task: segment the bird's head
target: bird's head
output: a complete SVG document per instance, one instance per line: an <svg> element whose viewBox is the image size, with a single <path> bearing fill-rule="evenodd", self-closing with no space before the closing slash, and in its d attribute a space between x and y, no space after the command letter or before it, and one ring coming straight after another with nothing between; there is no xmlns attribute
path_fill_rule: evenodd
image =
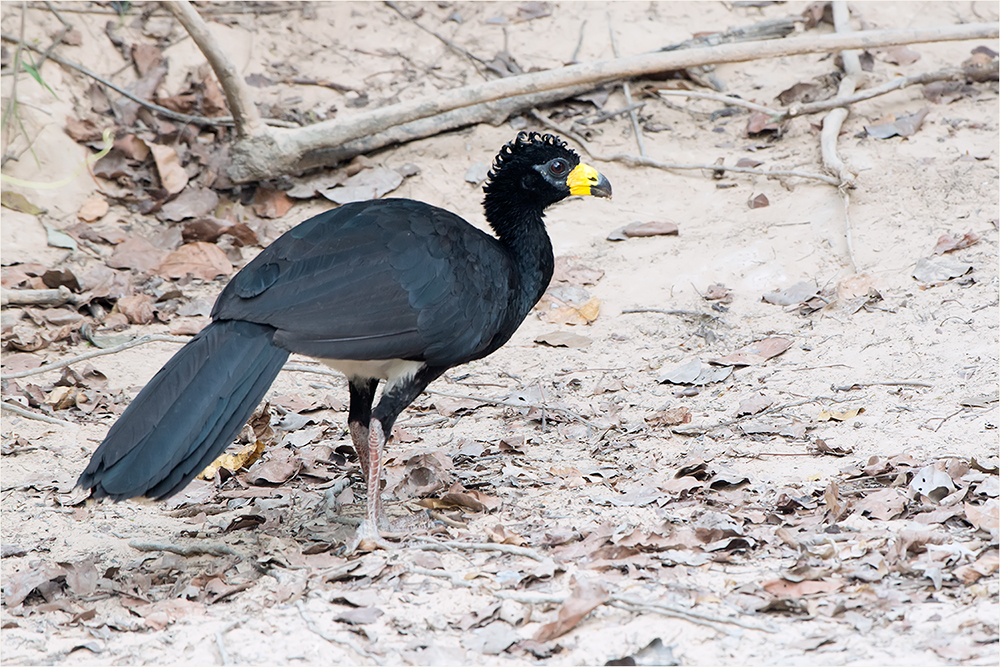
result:
<svg viewBox="0 0 1000 667"><path fill-rule="evenodd" d="M489 219L492 210L533 208L540 211L546 207L571 195L589 195L610 198L612 191L609 181L594 168L580 161L579 155L567 146L564 141L554 135L522 132L501 149L495 160L484 188L486 196L484 201Z"/></svg>

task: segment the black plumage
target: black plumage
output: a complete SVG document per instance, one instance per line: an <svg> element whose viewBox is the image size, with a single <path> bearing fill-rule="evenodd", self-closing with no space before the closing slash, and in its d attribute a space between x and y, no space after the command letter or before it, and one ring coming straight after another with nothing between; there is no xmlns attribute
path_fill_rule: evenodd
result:
<svg viewBox="0 0 1000 667"><path fill-rule="evenodd" d="M238 273L219 296L212 313L213 322L184 347L153 377L110 430L78 481L98 498L168 497L181 489L232 442L292 351L317 358L348 375L350 391L349 429L368 485L367 517L355 539L384 544L377 529L386 527L379 494L382 448L396 418L433 380L452 367L491 354L508 340L549 285L554 265L552 247L542 221L544 208L572 194L611 196L608 181L554 136L522 133L499 152L485 187L484 209L495 238L445 210L413 200L387 199L348 204L308 219L279 238ZM373 403L379 382L385 381L380 400Z"/></svg>

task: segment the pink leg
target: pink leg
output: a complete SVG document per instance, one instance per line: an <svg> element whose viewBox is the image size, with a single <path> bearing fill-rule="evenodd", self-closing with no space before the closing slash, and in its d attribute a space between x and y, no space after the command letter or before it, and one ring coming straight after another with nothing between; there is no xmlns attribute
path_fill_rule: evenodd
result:
<svg viewBox="0 0 1000 667"><path fill-rule="evenodd" d="M389 529L389 523L382 506L381 495L381 458L386 442L381 423L376 419L372 419L369 426L368 440L364 445L367 461L362 457L362 467L366 474L367 492L366 515L348 549L349 553L360 547L365 550L377 548L389 549L392 545L381 536L380 528Z"/></svg>
<svg viewBox="0 0 1000 667"><path fill-rule="evenodd" d="M354 448L358 456L360 465L366 484L369 485L369 447L368 443L369 435L369 431L368 427L360 422L352 422L349 422L349 429Z"/></svg>

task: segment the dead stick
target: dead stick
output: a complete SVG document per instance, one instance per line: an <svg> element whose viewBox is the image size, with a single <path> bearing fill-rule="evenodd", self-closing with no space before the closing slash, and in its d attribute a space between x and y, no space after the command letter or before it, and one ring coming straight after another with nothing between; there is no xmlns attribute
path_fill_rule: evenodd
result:
<svg viewBox="0 0 1000 667"><path fill-rule="evenodd" d="M642 131L638 121L638 116L636 108L634 108L629 82L627 80L622 83L622 88L626 103L626 107L629 107L629 115L641 157L647 157ZM606 18L614 57L619 58L620 56L613 26L610 12L606 12Z"/></svg>
<svg viewBox="0 0 1000 667"><path fill-rule="evenodd" d="M102 77L86 67L75 62L64 58L55 53L50 53L48 57L59 64L77 71L144 107L149 108L164 117L181 122L204 126L230 126L234 124L232 117L224 117L208 118L180 113L140 98L127 90ZM0 33L2 39L39 53L44 53L41 49L5 33ZM298 127L296 124L278 119L268 119L264 122L271 125L289 128Z"/></svg>
<svg viewBox="0 0 1000 667"><path fill-rule="evenodd" d="M374 662L378 665L383 665L385 662L378 657L366 651L349 639L343 639L326 632L319 627L306 612L303 602L300 598L294 604L305 622L308 629L318 636L329 642L339 644L349 648L359 655Z"/></svg>
<svg viewBox="0 0 1000 667"><path fill-rule="evenodd" d="M783 112L771 108L734 97L717 93L710 93L698 91L670 90L657 90L658 96L674 96L705 99L717 101L730 106L740 106L755 111L757 111L779 117L783 115Z"/></svg>
<svg viewBox="0 0 1000 667"><path fill-rule="evenodd" d="M642 166L655 168L663 170L701 170L720 171L720 164L698 164L670 163L661 162L647 157L635 156L627 154L616 154L608 156L600 154L582 137L575 132L556 123L545 117L536 110L532 110L531 115L543 124L576 141L593 160L607 162L620 162L632 167ZM790 176L821 181L835 186L839 185L839 181L831 176L793 170L763 170L754 168L730 166L723 166L722 169L734 172L755 174L770 177Z"/></svg>
<svg viewBox="0 0 1000 667"><path fill-rule="evenodd" d="M439 548L444 549L469 550L474 551L491 551L526 557L539 562L545 561L545 557L530 549L514 545L493 543L471 543L456 541L439 541L427 538L416 537L415 539L427 546L418 546L417 548L432 550Z"/></svg>
<svg viewBox="0 0 1000 667"><path fill-rule="evenodd" d="M12 412L26 418L32 419L46 423L65 426L79 426L76 424L55 418L39 413L32 412L14 404L4 401L0 405L4 411Z"/></svg>
<svg viewBox="0 0 1000 667"><path fill-rule="evenodd" d="M855 175L849 171L837 152L837 141L841 128L849 113L846 107L834 108L824 119L821 134L821 149L824 166L840 180L839 188L843 201L845 225L845 239L852 273L858 273L854 255L849 212L849 198L848 189L854 186ZM845 73L838 90L838 97L847 97L852 95L863 77L858 51L854 49L846 49L841 52ZM832 4L835 27L838 34L850 33L849 12L846 0L835 0Z"/></svg>
<svg viewBox="0 0 1000 667"><path fill-rule="evenodd" d="M817 113L863 101L914 85L922 85L939 81L970 79L977 81L984 81L990 76L995 76L1000 70L1000 61L994 60L984 68L954 67L907 77L896 78L881 85L846 96L839 95L832 99L788 107L787 111L778 115L780 119L789 118Z"/></svg>
<svg viewBox="0 0 1000 667"><path fill-rule="evenodd" d="M162 4L185 28L209 62L215 73L226 96L229 108L234 120L236 129L240 137L253 136L267 130L255 105L248 86L244 83L235 66L210 32L206 23L187 0L177 0Z"/></svg>
<svg viewBox="0 0 1000 667"><path fill-rule="evenodd" d="M238 551L227 545L210 544L206 545L190 545L186 546L180 545L161 543L148 543L137 541L131 541L128 545L135 549L143 552L164 551L183 556L202 555L212 555L216 556L229 555L235 556L242 559L246 557Z"/></svg>
<svg viewBox="0 0 1000 667"><path fill-rule="evenodd" d="M83 361L100 356L117 353L126 349L151 342L163 342L188 343L192 338L176 336L149 334L114 347L95 351L41 366L37 368L2 375L2 379L16 379L30 376L62 368Z"/></svg>
<svg viewBox="0 0 1000 667"><path fill-rule="evenodd" d="M14 290L4 289L0 290L0 305L4 306L11 305L37 305L60 306L66 303L75 303L76 299L72 292L66 286L62 285L56 289L36 289Z"/></svg>
<svg viewBox="0 0 1000 667"><path fill-rule="evenodd" d="M652 73L723 62L739 62L758 59L845 49L874 48L903 44L988 38L1000 35L1000 26L991 23L898 30L865 31L843 35L839 34L726 44L710 47L637 55L606 61L588 63L495 80L436 93L433 98L425 98L401 103L347 117L325 121L293 130L271 129L234 144L229 176L238 183L267 178L297 170L303 157L312 152L329 149L394 126L467 106L509 97L575 85L600 83Z"/></svg>

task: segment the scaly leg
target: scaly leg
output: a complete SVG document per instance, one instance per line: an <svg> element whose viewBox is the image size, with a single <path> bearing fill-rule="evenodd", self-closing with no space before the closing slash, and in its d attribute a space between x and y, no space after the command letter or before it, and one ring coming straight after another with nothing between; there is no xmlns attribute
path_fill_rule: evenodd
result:
<svg viewBox="0 0 1000 667"><path fill-rule="evenodd" d="M381 422L376 419L372 419L369 426L369 435L367 445L368 458L367 463L368 480L366 506L366 517L360 525L354 538L348 548L348 554L359 548L368 551L378 548L389 549L393 545L382 536L380 529L389 529L390 525L382 505L381 494L381 460L386 441Z"/></svg>
<svg viewBox="0 0 1000 667"><path fill-rule="evenodd" d="M371 485L368 465L369 461L369 423L371 419L372 405L378 384L378 379L366 379L354 377L349 380L350 402L348 420L349 430L352 440L367 487Z"/></svg>

